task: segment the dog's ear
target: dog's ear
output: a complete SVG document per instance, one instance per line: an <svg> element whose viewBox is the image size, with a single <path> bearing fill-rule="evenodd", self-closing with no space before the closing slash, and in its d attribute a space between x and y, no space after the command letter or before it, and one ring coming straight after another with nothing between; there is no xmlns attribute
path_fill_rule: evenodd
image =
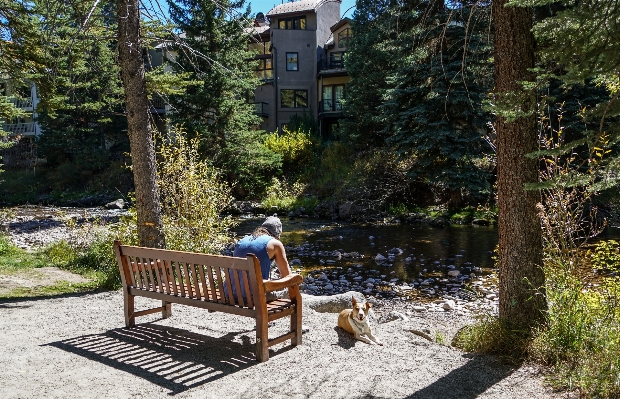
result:
<svg viewBox="0 0 620 399"><path fill-rule="evenodd" d="M370 309L372 306L373 305L369 302L366 302L366 309Z"/></svg>
<svg viewBox="0 0 620 399"><path fill-rule="evenodd" d="M354 296L352 296L352 303L354 307L357 303L357 302Z"/></svg>

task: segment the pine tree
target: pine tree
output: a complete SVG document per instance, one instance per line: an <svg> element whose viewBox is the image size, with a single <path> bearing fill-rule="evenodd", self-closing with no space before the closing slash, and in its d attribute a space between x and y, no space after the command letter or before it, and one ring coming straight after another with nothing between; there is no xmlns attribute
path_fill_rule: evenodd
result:
<svg viewBox="0 0 620 399"><path fill-rule="evenodd" d="M437 187L447 188L451 194L451 205L459 205L462 191L477 193L489 191L489 176L475 164L485 150L490 150L481 138L486 132L491 115L483 110L483 101L486 94L492 87L492 66L490 62L492 45L488 32L490 21L490 7L453 4L451 9L443 7L443 2L432 4L421 2L406 2L399 10L400 29L394 41L399 57L397 69L389 78L395 88L388 91L387 98L381 111L384 115L386 142L387 146L396 150L403 159L413 157L415 161L409 171L411 177Z"/></svg>
<svg viewBox="0 0 620 399"><path fill-rule="evenodd" d="M39 122L42 128L42 134L39 139L39 153L47 158L49 164L53 166L68 162L74 164L77 170L98 172L109 164L111 153L128 151L127 125L123 110L123 90L120 78L120 69L115 63L115 41L111 40L116 27L113 16L114 7L101 4L90 13L90 3L75 3L70 6L64 3L46 3L38 7L45 23L52 22L55 28L50 32L41 32L50 44L44 50L45 64L53 68L54 74L42 74L31 76L38 84L42 104L39 114Z"/></svg>
<svg viewBox="0 0 620 399"><path fill-rule="evenodd" d="M345 59L345 64L350 81L346 89L346 99L343 111L346 118L341 123L341 139L355 147L359 151L383 147L385 139L384 121L383 116L377 109L383 104L388 89L393 88L387 81L397 59L391 39L397 30L398 26L398 19L389 0L356 0L356 7L351 24L354 33L348 44Z"/></svg>
<svg viewBox="0 0 620 399"><path fill-rule="evenodd" d="M184 125L185 131L197 133L202 142L201 148L204 156L212 160L214 165L224 170L231 182L237 182L237 195L255 195L262 191L281 164L280 158L265 147L262 142L264 132L256 129L260 121L253 108L245 99L248 93L253 93L258 82L253 73L253 54L248 49L249 34L244 30L252 26L248 17L249 9L244 13L237 12L244 4L243 0L213 2L209 0L184 0L176 2L169 2L171 18L184 36L184 46L177 49L178 55L174 67L177 72L191 72L190 79L201 83L188 88L184 94L172 97L173 114L171 122Z"/></svg>

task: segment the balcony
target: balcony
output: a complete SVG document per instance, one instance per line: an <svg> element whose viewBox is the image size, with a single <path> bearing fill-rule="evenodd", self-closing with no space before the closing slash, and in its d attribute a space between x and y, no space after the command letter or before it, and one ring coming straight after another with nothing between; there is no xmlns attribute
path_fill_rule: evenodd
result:
<svg viewBox="0 0 620 399"><path fill-rule="evenodd" d="M341 100L328 99L324 99L319 102L319 116L340 117L342 117L342 113L343 107Z"/></svg>
<svg viewBox="0 0 620 399"><path fill-rule="evenodd" d="M255 109L254 113L259 116L264 117L268 117L268 111L267 109L268 103L262 102L256 102L250 104L254 105Z"/></svg>
<svg viewBox="0 0 620 399"><path fill-rule="evenodd" d="M5 124L2 125L2 129L7 132L12 136L20 135L25 136L36 135L35 125L34 121L29 123Z"/></svg>
<svg viewBox="0 0 620 399"><path fill-rule="evenodd" d="M344 61L341 59L339 60L332 59L328 60L320 60L317 64L317 75L319 76L323 75L324 76L328 75L331 76L346 76L347 74L346 69L344 65Z"/></svg>
<svg viewBox="0 0 620 399"><path fill-rule="evenodd" d="M160 97L158 96L151 99L150 98L151 113L164 114L166 113L166 102Z"/></svg>
<svg viewBox="0 0 620 399"><path fill-rule="evenodd" d="M32 99L21 99L14 97L10 97L7 99L9 103L13 104L16 108L20 108L24 111L28 111L32 112L33 110L33 103Z"/></svg>

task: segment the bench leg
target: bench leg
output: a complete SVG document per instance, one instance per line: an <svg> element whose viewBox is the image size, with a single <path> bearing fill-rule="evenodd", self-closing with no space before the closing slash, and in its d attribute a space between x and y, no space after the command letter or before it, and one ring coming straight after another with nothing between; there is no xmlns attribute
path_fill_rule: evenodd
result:
<svg viewBox="0 0 620 399"><path fill-rule="evenodd" d="M125 291L124 296L124 307L125 319L126 327L131 327L135 326L135 317L134 312L135 314L134 303L134 296Z"/></svg>
<svg viewBox="0 0 620 399"><path fill-rule="evenodd" d="M163 301L162 299L162 308L164 309L162 312L162 318L165 319L171 316L172 315L171 308L171 302Z"/></svg>
<svg viewBox="0 0 620 399"><path fill-rule="evenodd" d="M268 344L268 319L257 318L256 329L256 356L259 362L264 362L269 359Z"/></svg>
<svg viewBox="0 0 620 399"><path fill-rule="evenodd" d="M291 345L293 346L302 345L302 313L299 305L296 305L295 311L290 317L290 331L295 332L295 336L291 340Z"/></svg>

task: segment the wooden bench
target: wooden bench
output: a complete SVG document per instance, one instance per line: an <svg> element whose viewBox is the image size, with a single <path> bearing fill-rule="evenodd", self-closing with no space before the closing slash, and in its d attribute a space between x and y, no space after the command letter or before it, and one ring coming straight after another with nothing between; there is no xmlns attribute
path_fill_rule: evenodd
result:
<svg viewBox="0 0 620 399"><path fill-rule="evenodd" d="M171 317L171 304L175 303L254 318L256 322L256 356L259 361L266 361L269 357L269 347L290 339L293 346L300 345L302 341L302 305L299 285L303 278L297 274L292 274L278 280L262 281L260 262L252 253L245 258L212 255L123 245L120 241L115 241L114 246L123 286L125 322L127 327L135 326L135 318L152 313L161 312L163 318ZM287 334L268 340L268 323L286 316L290 316L290 329ZM161 307L139 311L134 310L134 296L141 296L163 301ZM278 299L267 303L265 293L283 289L288 287L289 299ZM253 293L244 297L241 292ZM230 279L233 273L240 277Z"/></svg>

